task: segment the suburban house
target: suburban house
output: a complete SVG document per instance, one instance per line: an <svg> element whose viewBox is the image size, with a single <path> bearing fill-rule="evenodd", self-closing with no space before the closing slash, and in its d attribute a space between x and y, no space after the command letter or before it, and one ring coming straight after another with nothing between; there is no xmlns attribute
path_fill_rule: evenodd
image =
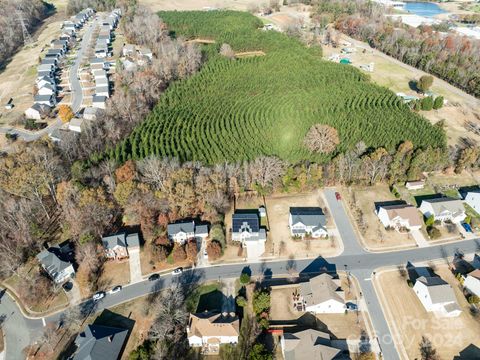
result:
<svg viewBox="0 0 480 360"><path fill-rule="evenodd" d="M48 57L48 55L60 57L63 57L65 53L66 52L62 49L52 49L52 48L47 50L46 57Z"/></svg>
<svg viewBox="0 0 480 360"><path fill-rule="evenodd" d="M108 88L109 82L107 77L97 77L96 79L95 77L95 82L96 86L107 86Z"/></svg>
<svg viewBox="0 0 480 360"><path fill-rule="evenodd" d="M44 84L42 87L38 87L37 95L56 95L56 88L54 85L47 83L48 84Z"/></svg>
<svg viewBox="0 0 480 360"><path fill-rule="evenodd" d="M326 218L321 208L319 207L291 207L289 217L289 227L292 236L297 236L301 237L310 236L314 238L324 237L328 235L326 228Z"/></svg>
<svg viewBox="0 0 480 360"><path fill-rule="evenodd" d="M475 191L470 191L466 192L464 199L465 203L472 208L479 214L480 214L480 189L479 189Z"/></svg>
<svg viewBox="0 0 480 360"><path fill-rule="evenodd" d="M106 101L107 97L105 96L103 96L93 95L92 100L92 106L97 108L104 109L106 108Z"/></svg>
<svg viewBox="0 0 480 360"><path fill-rule="evenodd" d="M283 333L280 343L284 360L307 360L314 359L323 360L346 359L350 357L344 357L342 350L332 346L332 341L329 334L321 331L309 329L293 333Z"/></svg>
<svg viewBox="0 0 480 360"><path fill-rule="evenodd" d="M34 98L34 103L43 104L52 107L56 105L56 100L54 96L52 95L35 95Z"/></svg>
<svg viewBox="0 0 480 360"><path fill-rule="evenodd" d="M107 359L116 360L120 359L125 347L128 337L129 330L120 328L92 324L86 326L85 330L78 335L75 340L76 350L72 360L100 360Z"/></svg>
<svg viewBox="0 0 480 360"><path fill-rule="evenodd" d="M394 205L379 205L376 210L377 215L385 228L393 228L397 230L403 229L414 230L418 230L422 227L423 222L420 215L418 211L414 206L406 204L398 204Z"/></svg>
<svg viewBox="0 0 480 360"><path fill-rule="evenodd" d="M90 60L90 65L92 70L101 69L106 69L106 66L105 59L95 57Z"/></svg>
<svg viewBox="0 0 480 360"><path fill-rule="evenodd" d="M58 246L53 246L41 252L36 256L40 263L43 269L55 283L60 284L75 276L75 272L74 267L70 261L73 255L73 251L67 242Z"/></svg>
<svg viewBox="0 0 480 360"><path fill-rule="evenodd" d="M425 181L423 180L419 180L421 181L409 181L405 183L406 188L409 190L418 190L423 189L425 185Z"/></svg>
<svg viewBox="0 0 480 360"><path fill-rule="evenodd" d="M48 105L41 104L37 103L35 103L29 108L25 111L25 117L28 119L40 120L44 118L50 113L51 109Z"/></svg>
<svg viewBox="0 0 480 360"><path fill-rule="evenodd" d="M427 312L433 312L445 317L454 317L459 316L462 311L459 306L452 286L437 275L429 268L425 267L416 267L409 263L407 266L409 277L413 284L413 289L422 304Z"/></svg>
<svg viewBox="0 0 480 360"><path fill-rule="evenodd" d="M440 198L435 198L426 200L422 200L421 204L419 208L423 215L427 218L434 216L435 221L450 221L454 223L460 223L466 218L465 209L461 200L451 198L447 197L442 197Z"/></svg>
<svg viewBox="0 0 480 360"><path fill-rule="evenodd" d="M117 260L129 257L128 248L139 248L139 237L137 233L129 234L121 233L108 236L102 238L102 243L104 247L105 256L110 259L114 259Z"/></svg>
<svg viewBox="0 0 480 360"><path fill-rule="evenodd" d="M311 278L308 282L300 283L300 291L296 305L303 304L303 311L306 311L316 313L344 313L346 309L345 302L345 294L341 287L341 282L339 279L335 279L330 275L326 273Z"/></svg>
<svg viewBox="0 0 480 360"><path fill-rule="evenodd" d="M53 65L57 66L58 60L59 59L53 58L45 58L41 60L40 64L43 65L45 64L48 65L54 64Z"/></svg>
<svg viewBox="0 0 480 360"><path fill-rule="evenodd" d="M243 247L247 249L247 257L250 259L258 259L265 251L266 233L265 229L260 227L260 220L258 211L253 212L249 211L236 211L232 217L232 241L237 241L241 242Z"/></svg>
<svg viewBox="0 0 480 360"><path fill-rule="evenodd" d="M92 75L93 75L95 80L100 79L98 78L103 78L107 79L107 72L103 69L95 69L93 70L92 71Z"/></svg>
<svg viewBox="0 0 480 360"><path fill-rule="evenodd" d="M208 235L208 225L196 225L194 221L188 221L186 222L182 222L172 223L167 225L167 230L168 238L172 241L180 244L184 244L186 242L190 239L196 239L194 238L205 239Z"/></svg>
<svg viewBox="0 0 480 360"><path fill-rule="evenodd" d="M464 287L471 293L475 295L480 297L480 269L477 269L473 271L469 273L468 273L464 279Z"/></svg>
<svg viewBox="0 0 480 360"><path fill-rule="evenodd" d="M81 133L83 128L84 128L84 119L78 118L75 118L71 119L68 125L68 129L71 131L75 131L76 132Z"/></svg>
<svg viewBox="0 0 480 360"><path fill-rule="evenodd" d="M100 114L101 110L98 109L100 108L90 107L86 107L84 110L83 114L83 118L86 120L96 120L98 115Z"/></svg>
<svg viewBox="0 0 480 360"><path fill-rule="evenodd" d="M97 85L95 88L95 95L98 96L103 96L108 98L110 95L110 90L108 85Z"/></svg>
<svg viewBox="0 0 480 360"><path fill-rule="evenodd" d="M239 336L239 320L235 313L226 313L204 312L205 313L190 314L190 316L187 327L187 338L191 347L202 347L202 354L215 354L219 352L219 346L222 344L237 344Z"/></svg>
<svg viewBox="0 0 480 360"><path fill-rule="evenodd" d="M48 72L51 74L53 74L56 69L56 65L54 64L39 64L37 68L38 72Z"/></svg>
<svg viewBox="0 0 480 360"><path fill-rule="evenodd" d="M39 88L47 84L55 85L55 81L54 79L50 77L43 76L41 77L36 79L36 83L38 88Z"/></svg>

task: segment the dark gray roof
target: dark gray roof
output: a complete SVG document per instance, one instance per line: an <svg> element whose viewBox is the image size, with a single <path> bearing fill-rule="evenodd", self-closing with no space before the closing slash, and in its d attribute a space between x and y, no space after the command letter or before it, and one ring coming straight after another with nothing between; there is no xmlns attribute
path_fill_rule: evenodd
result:
<svg viewBox="0 0 480 360"><path fill-rule="evenodd" d="M103 63L101 64L105 63L105 60L101 58L94 57L90 59L90 63L92 64L99 63Z"/></svg>
<svg viewBox="0 0 480 360"><path fill-rule="evenodd" d="M195 234L208 234L208 225L196 225L195 228Z"/></svg>
<svg viewBox="0 0 480 360"><path fill-rule="evenodd" d="M123 329L92 324L87 326L84 332L80 333L74 341L78 348L72 360L102 360L106 359L111 360L116 360L120 358L128 333L128 329Z"/></svg>
<svg viewBox="0 0 480 360"><path fill-rule="evenodd" d="M106 101L107 97L105 96L101 96L93 95L92 100L93 103L99 102L102 103Z"/></svg>
<svg viewBox="0 0 480 360"><path fill-rule="evenodd" d="M62 253L59 247L54 247L49 248L48 250L44 250L36 256L39 261L43 266L46 271L54 278L56 277L56 274L71 266L70 262L62 260Z"/></svg>
<svg viewBox="0 0 480 360"><path fill-rule="evenodd" d="M290 213L292 216L292 224L295 224L299 222L307 226L320 226L325 227L326 223L326 218L321 208L319 207L290 207Z"/></svg>
<svg viewBox="0 0 480 360"><path fill-rule="evenodd" d="M132 247L137 247L140 245L138 233L134 233L127 235L126 240L127 246Z"/></svg>
<svg viewBox="0 0 480 360"><path fill-rule="evenodd" d="M40 112L47 111L52 108L45 104L34 103L31 107L33 109Z"/></svg>
<svg viewBox="0 0 480 360"><path fill-rule="evenodd" d="M168 224L167 227L167 231L169 236L174 236L180 232L189 233L193 233L195 229L195 225L193 221L188 221L190 222L183 222Z"/></svg>
<svg viewBox="0 0 480 360"><path fill-rule="evenodd" d="M43 101L50 101L52 97L52 95L35 95L34 97L34 101L36 102Z"/></svg>
<svg viewBox="0 0 480 360"><path fill-rule="evenodd" d="M48 49L47 52L47 54L63 54L63 50L61 49Z"/></svg>
<svg viewBox="0 0 480 360"><path fill-rule="evenodd" d="M240 212L235 212L232 217L232 232L239 232L243 225L248 225L252 232L258 232L260 228L258 212L250 212L246 213Z"/></svg>
<svg viewBox="0 0 480 360"><path fill-rule="evenodd" d="M102 242L103 246L107 249L112 249L118 245L118 246L125 247L127 246L125 233L121 233L123 234L118 234L112 235L105 237L102 238Z"/></svg>
<svg viewBox="0 0 480 360"><path fill-rule="evenodd" d="M42 65L44 64L48 64L46 65L54 64L54 66L57 62L57 59L54 57L49 57L51 58L46 58L42 59L41 63Z"/></svg>

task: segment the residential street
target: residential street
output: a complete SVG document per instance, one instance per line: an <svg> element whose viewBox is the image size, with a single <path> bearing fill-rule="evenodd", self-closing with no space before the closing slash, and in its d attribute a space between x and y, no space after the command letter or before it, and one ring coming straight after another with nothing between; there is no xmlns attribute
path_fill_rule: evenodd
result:
<svg viewBox="0 0 480 360"><path fill-rule="evenodd" d="M375 269L387 266L404 265L407 261L416 262L421 262L453 256L456 251L461 250L466 254L470 254L480 250L480 239L466 240L448 244L400 251L381 253L368 253L361 248L341 202L336 200L334 190L325 190L326 195L329 206L343 240L345 249L344 253L337 257L325 259L321 257L296 260L296 267L302 275L313 275L322 271L348 270L358 279L364 299L366 303L385 359L393 360L399 359L380 305L370 279L374 274ZM95 310L99 311L147 294L167 288L171 285L172 281L188 283L209 280L219 280L233 278L238 278L244 267L249 267L253 276L261 275L265 278L276 276L288 276L288 260L209 266L187 270L180 276L172 278L170 273L163 276L157 281L153 282L146 280L124 287L121 292L107 295L104 299L95 304ZM20 315L18 308L5 294L0 303L0 316L7 316L5 323L7 350L7 359L24 359L21 350L30 341L34 341L43 325L41 319L29 319ZM46 322L60 319L61 312L46 318ZM91 300L83 302L82 306L94 306Z"/></svg>

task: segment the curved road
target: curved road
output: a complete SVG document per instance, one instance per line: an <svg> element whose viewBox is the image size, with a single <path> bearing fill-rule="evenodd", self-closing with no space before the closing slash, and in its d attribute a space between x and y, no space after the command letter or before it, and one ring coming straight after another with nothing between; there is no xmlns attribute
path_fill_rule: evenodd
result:
<svg viewBox="0 0 480 360"><path fill-rule="evenodd" d="M409 261L414 262L421 262L453 256L458 249L467 254L472 254L480 249L480 239L466 240L448 244L400 251L381 253L369 253L361 248L341 202L336 202L333 190L326 190L325 193L330 210L335 220L344 243L345 251L339 256L332 258L315 257L317 258L296 260L294 266L301 275L313 275L326 269L330 271L347 269L359 280L363 297L368 308L379 343L383 354L383 358L391 360L399 359L395 346L391 339L390 332L372 284L369 279L376 269L387 266L404 265ZM158 281L152 282L147 280L124 287L122 291L112 295L108 295L102 300L95 304L95 311L99 311L133 299L171 286L172 282L183 282L187 283L238 277L246 265L249 267L253 276L262 275L267 278L271 276L288 275L288 260L253 263L240 263L236 264L211 266L185 271L181 276L173 277L169 274L162 276ZM21 351L27 344L33 342L40 333L43 325L42 319L26 318L20 314L16 305L8 295L4 295L0 304L0 316L7 316L5 323L7 358L15 360L24 358ZM62 312L44 318L46 322L57 321L61 318ZM85 307L94 306L89 300L79 305Z"/></svg>
<svg viewBox="0 0 480 360"><path fill-rule="evenodd" d="M83 92L79 77L79 71L81 63L89 46L92 39L92 35L98 21L99 20L95 18L90 24L86 25L86 30L83 36L80 47L77 53L74 63L71 67L69 73L69 81L71 90L72 102L71 107L73 112L76 113L80 110L83 99ZM21 139L27 142L34 141L60 128L63 124L61 120L57 118L54 122L44 129L35 132L9 127L4 127L0 128L0 133L5 133L16 134Z"/></svg>

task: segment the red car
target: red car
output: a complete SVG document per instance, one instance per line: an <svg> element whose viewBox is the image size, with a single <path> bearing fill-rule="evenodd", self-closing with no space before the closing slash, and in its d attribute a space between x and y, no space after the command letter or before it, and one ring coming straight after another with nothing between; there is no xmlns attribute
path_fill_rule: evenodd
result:
<svg viewBox="0 0 480 360"><path fill-rule="evenodd" d="M340 201L341 200L341 196L339 192L335 192L335 196L337 201Z"/></svg>

